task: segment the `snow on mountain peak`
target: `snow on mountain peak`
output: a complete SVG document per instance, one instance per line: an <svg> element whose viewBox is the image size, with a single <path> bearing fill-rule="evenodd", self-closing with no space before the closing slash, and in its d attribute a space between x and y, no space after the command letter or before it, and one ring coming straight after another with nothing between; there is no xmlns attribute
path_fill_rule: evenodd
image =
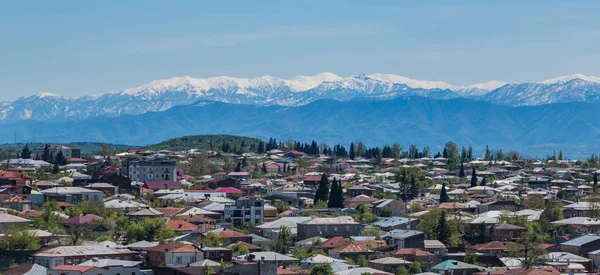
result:
<svg viewBox="0 0 600 275"><path fill-rule="evenodd" d="M408 86L413 88L434 89L452 89L453 87L452 85L446 82L438 81L427 81L417 80L409 78L402 76L391 74L384 74L377 73L373 74L370 74L369 77L382 81L394 83L404 84Z"/></svg>
<svg viewBox="0 0 600 275"><path fill-rule="evenodd" d="M567 75L554 78L538 82L538 83L543 84L550 84L563 83L568 82L575 79L580 79L588 82L599 83L600 83L600 77L587 76L583 74L579 73L575 74L569 75Z"/></svg>
<svg viewBox="0 0 600 275"><path fill-rule="evenodd" d="M34 97L41 98L51 97L56 98L60 98L61 96L56 94L45 92L41 92L35 95L34 96Z"/></svg>
<svg viewBox="0 0 600 275"><path fill-rule="evenodd" d="M501 81L497 81L493 80L493 81L484 82L462 87L460 88L467 89L477 89L490 91L496 89L505 85L509 83L507 82Z"/></svg>
<svg viewBox="0 0 600 275"><path fill-rule="evenodd" d="M340 81L344 79L339 76L329 72L324 72L311 76L307 76L299 75L290 79L285 81L291 86L293 91L305 91L313 88L319 85L324 82L331 82Z"/></svg>

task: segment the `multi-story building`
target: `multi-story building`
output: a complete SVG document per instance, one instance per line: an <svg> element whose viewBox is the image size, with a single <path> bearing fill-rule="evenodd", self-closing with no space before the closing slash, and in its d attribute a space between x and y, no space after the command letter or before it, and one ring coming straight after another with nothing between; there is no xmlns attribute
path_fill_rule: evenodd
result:
<svg viewBox="0 0 600 275"><path fill-rule="evenodd" d="M127 165L128 167L128 174L129 178L133 181L145 182L146 181L177 181L176 170L176 162L172 160L160 159L154 159L148 160L138 159L136 160L129 160Z"/></svg>
<svg viewBox="0 0 600 275"><path fill-rule="evenodd" d="M48 147L48 148L50 156L55 157L58 153L60 151L66 159L73 158L79 158L81 157L81 153L80 149L72 148L66 146L60 145L52 145ZM32 152L31 156L33 157L31 158L36 158L41 159L44 153L45 147L46 146L40 146L42 147L35 148Z"/></svg>
<svg viewBox="0 0 600 275"><path fill-rule="evenodd" d="M297 235L298 239L305 239L317 236L327 237L340 236L346 237L353 236L358 236L364 227L349 216L337 216L339 217L325 218L315 218L309 221L303 222L297 224Z"/></svg>
<svg viewBox="0 0 600 275"><path fill-rule="evenodd" d="M259 197L249 196L245 197L242 197L237 200L235 204L231 205L225 205L224 212L224 220L227 222L231 222L234 226L239 227L243 226L247 222L250 226L254 226L260 224L264 222L264 200Z"/></svg>

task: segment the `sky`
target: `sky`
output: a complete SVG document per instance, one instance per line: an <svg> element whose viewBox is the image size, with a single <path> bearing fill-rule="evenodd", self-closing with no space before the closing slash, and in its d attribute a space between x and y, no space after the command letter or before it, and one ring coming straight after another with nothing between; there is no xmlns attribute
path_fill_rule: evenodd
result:
<svg viewBox="0 0 600 275"><path fill-rule="evenodd" d="M332 72L343 77L363 73L392 73L422 80L440 80L456 85L465 85L494 80L517 82L537 81L574 73L600 76L600 1L333 1L131 1L0 1L0 101L8 101L42 92L73 96L119 91L155 80L178 76L207 77L215 76L252 77L267 75L288 78L298 75L312 75L322 72Z"/></svg>

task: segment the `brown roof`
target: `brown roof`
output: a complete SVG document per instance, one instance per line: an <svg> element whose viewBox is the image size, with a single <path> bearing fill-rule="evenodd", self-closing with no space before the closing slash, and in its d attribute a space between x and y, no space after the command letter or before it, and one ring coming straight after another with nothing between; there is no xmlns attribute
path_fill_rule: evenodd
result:
<svg viewBox="0 0 600 275"><path fill-rule="evenodd" d="M425 256L431 256L435 255L429 252L425 251L415 248L402 248L397 250L392 254L395 255L406 255Z"/></svg>
<svg viewBox="0 0 600 275"><path fill-rule="evenodd" d="M377 198L361 196L360 195L358 196L346 199L345 202L345 203L354 202L374 202L380 200Z"/></svg>
<svg viewBox="0 0 600 275"><path fill-rule="evenodd" d="M286 269L278 267L277 270L276 274L279 275L297 275L301 273L299 273L295 272L288 269Z"/></svg>
<svg viewBox="0 0 600 275"><path fill-rule="evenodd" d="M172 219L167 222L167 226L171 229L176 232L181 231L194 231L198 229L198 226L195 225L189 222L182 220L176 220Z"/></svg>
<svg viewBox="0 0 600 275"><path fill-rule="evenodd" d="M248 237L250 236L236 231L224 228L220 229L218 229L214 231L217 235L218 237L223 238L235 238Z"/></svg>
<svg viewBox="0 0 600 275"><path fill-rule="evenodd" d="M504 273L506 275L547 275L551 274L556 275L560 275L560 272L550 266L531 266L533 267L523 268L513 269L509 270Z"/></svg>
<svg viewBox="0 0 600 275"><path fill-rule="evenodd" d="M168 249L169 252L199 252L199 250L194 247L194 246L190 244L176 243L168 243L161 245L144 249L145 251L156 252L164 252Z"/></svg>
<svg viewBox="0 0 600 275"><path fill-rule="evenodd" d="M234 244L237 244L243 246L249 249L250 250L254 250L263 249L260 247L255 245L240 241L239 241Z"/></svg>
<svg viewBox="0 0 600 275"><path fill-rule="evenodd" d="M23 197L18 196L14 196L14 197L8 199L3 202L9 202L26 203L30 203L31 201Z"/></svg>
<svg viewBox="0 0 600 275"><path fill-rule="evenodd" d="M439 204L439 208L442 209L460 209L467 208L463 204L455 202L446 202Z"/></svg>
<svg viewBox="0 0 600 275"><path fill-rule="evenodd" d="M479 251L500 250L505 250L507 249L506 245L507 243L497 241L493 241L491 242L472 246L469 248L467 249Z"/></svg>
<svg viewBox="0 0 600 275"><path fill-rule="evenodd" d="M184 208L167 207L165 208L156 208L154 209L164 214L165 217L169 217L174 215L183 209Z"/></svg>
<svg viewBox="0 0 600 275"><path fill-rule="evenodd" d="M334 236L336 237L331 238L326 241L323 242L316 247L319 249L331 249L343 246L348 244L351 242L350 239L345 238L341 236Z"/></svg>
<svg viewBox="0 0 600 275"><path fill-rule="evenodd" d="M378 248L378 247L382 247L387 246L387 242L380 240L370 240L366 241L355 241L348 245L332 249L333 252L344 253L352 253L367 252L367 250L374 250Z"/></svg>
<svg viewBox="0 0 600 275"><path fill-rule="evenodd" d="M35 210L29 210L31 211L20 212L18 215L21 217L29 219L32 218L38 217L42 215L43 213L41 211Z"/></svg>

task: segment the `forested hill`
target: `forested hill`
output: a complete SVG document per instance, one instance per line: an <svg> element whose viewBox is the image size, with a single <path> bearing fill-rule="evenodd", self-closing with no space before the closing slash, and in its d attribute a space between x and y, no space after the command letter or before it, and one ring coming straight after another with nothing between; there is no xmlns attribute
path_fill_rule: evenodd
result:
<svg viewBox="0 0 600 275"><path fill-rule="evenodd" d="M223 145L229 146L232 151L234 148L249 147L255 145L257 146L261 140L260 139L242 136L226 135L195 135L191 136L187 136L170 139L156 144L146 146L140 149L157 150L177 150L200 149L207 150L211 149L216 150L221 150Z"/></svg>

